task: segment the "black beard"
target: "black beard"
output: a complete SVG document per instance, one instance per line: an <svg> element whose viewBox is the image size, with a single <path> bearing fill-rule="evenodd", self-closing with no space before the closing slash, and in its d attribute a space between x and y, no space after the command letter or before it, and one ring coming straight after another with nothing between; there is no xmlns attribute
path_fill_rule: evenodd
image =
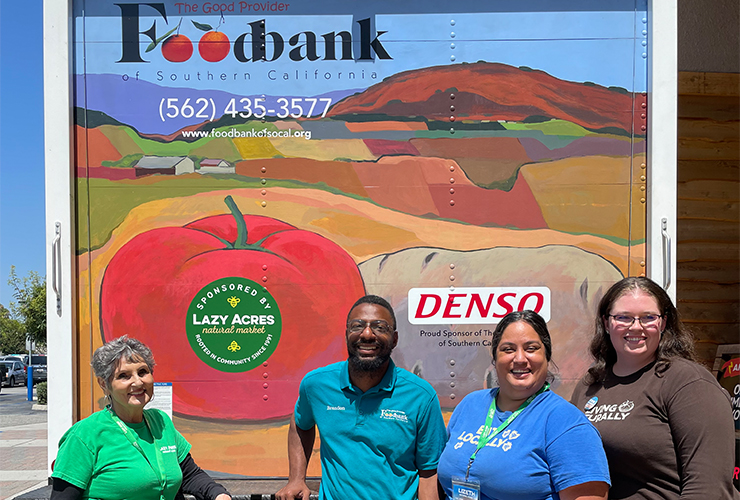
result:
<svg viewBox="0 0 740 500"><path fill-rule="evenodd" d="M371 359L363 359L358 356L357 353L348 349L348 361L351 369L356 372L371 373L379 371L382 367L391 357L391 350L379 352L375 358Z"/></svg>

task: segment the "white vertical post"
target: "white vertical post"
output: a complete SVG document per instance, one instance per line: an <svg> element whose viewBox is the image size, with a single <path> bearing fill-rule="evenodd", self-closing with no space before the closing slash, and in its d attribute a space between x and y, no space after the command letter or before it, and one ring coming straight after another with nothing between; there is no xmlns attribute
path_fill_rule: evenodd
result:
<svg viewBox="0 0 740 500"><path fill-rule="evenodd" d="M74 421L76 379L74 339L76 329L75 280L75 250L73 169L72 72L72 19L71 0L44 0L43 26L44 117L46 224L47 316L48 376L48 469L55 458L59 439Z"/></svg>
<svg viewBox="0 0 740 500"><path fill-rule="evenodd" d="M648 5L649 57L648 80L648 145L647 166L649 174L647 186L647 264L648 276L662 286L668 285L666 290L675 304L676 297L676 244L677 186L677 0L650 0Z"/></svg>

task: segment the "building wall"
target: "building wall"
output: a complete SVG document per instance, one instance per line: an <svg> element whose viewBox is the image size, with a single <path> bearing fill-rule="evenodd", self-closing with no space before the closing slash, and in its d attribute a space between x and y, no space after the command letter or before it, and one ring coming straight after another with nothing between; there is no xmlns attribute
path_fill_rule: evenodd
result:
<svg viewBox="0 0 740 500"><path fill-rule="evenodd" d="M680 72L678 88L678 207L677 236L677 305L684 321L695 333L698 353L703 363L712 368L718 345L740 343L740 74Z"/></svg>
<svg viewBox="0 0 740 500"><path fill-rule="evenodd" d="M740 0L678 0L678 71L740 73Z"/></svg>

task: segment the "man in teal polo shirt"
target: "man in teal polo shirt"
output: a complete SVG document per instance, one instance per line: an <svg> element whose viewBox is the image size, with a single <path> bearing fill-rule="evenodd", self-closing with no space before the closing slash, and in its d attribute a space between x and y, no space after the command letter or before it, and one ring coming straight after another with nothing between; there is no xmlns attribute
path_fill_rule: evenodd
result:
<svg viewBox="0 0 740 500"><path fill-rule="evenodd" d="M447 437L438 398L430 384L407 371L396 367L389 357L398 340L395 316L389 303L381 297L369 295L358 299L348 314L346 337L349 356L347 361L333 364L310 372L303 379L289 431L288 450L290 467L288 484L276 494L278 500L308 499L310 493L305 481L307 468L318 427L321 438L321 454L322 476L320 495L321 500L345 500L362 498L384 500L437 500L436 467Z"/></svg>

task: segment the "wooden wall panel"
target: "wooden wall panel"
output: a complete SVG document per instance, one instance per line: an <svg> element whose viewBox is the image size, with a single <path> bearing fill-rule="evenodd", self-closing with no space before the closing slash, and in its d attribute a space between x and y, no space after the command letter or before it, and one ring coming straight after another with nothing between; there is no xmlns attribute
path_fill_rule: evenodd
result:
<svg viewBox="0 0 740 500"><path fill-rule="evenodd" d="M719 242L732 243L737 242L740 234L737 221L717 220L719 219L708 217L703 218L687 217L681 217L677 229L677 238L679 246L683 243ZM679 203L681 202L679 191Z"/></svg>
<svg viewBox="0 0 740 500"><path fill-rule="evenodd" d="M685 302L695 302L707 300L712 301L725 300L729 297L734 296L740 296L740 283L719 283L708 281L695 281L685 280L682 286L681 300Z"/></svg>
<svg viewBox="0 0 740 500"><path fill-rule="evenodd" d="M716 73L694 72L679 72L678 77L678 92L680 96L692 95L711 96L734 96L736 97L740 95L740 80L737 73Z"/></svg>
<svg viewBox="0 0 740 500"><path fill-rule="evenodd" d="M711 369L718 345L740 343L740 74L696 73L680 72L679 76L678 119L678 213L677 240L677 305L683 320L695 335L698 355L703 363Z"/></svg>
<svg viewBox="0 0 740 500"><path fill-rule="evenodd" d="M695 180L711 180L709 179L737 181L740 176L740 162L729 160L721 160L713 162L706 161L684 160L678 160L678 181L683 182Z"/></svg>
<svg viewBox="0 0 740 500"><path fill-rule="evenodd" d="M735 241L727 242L705 241L685 241L683 244L677 247L677 258L679 262L684 263L727 261L735 261L740 253L740 242Z"/></svg>

